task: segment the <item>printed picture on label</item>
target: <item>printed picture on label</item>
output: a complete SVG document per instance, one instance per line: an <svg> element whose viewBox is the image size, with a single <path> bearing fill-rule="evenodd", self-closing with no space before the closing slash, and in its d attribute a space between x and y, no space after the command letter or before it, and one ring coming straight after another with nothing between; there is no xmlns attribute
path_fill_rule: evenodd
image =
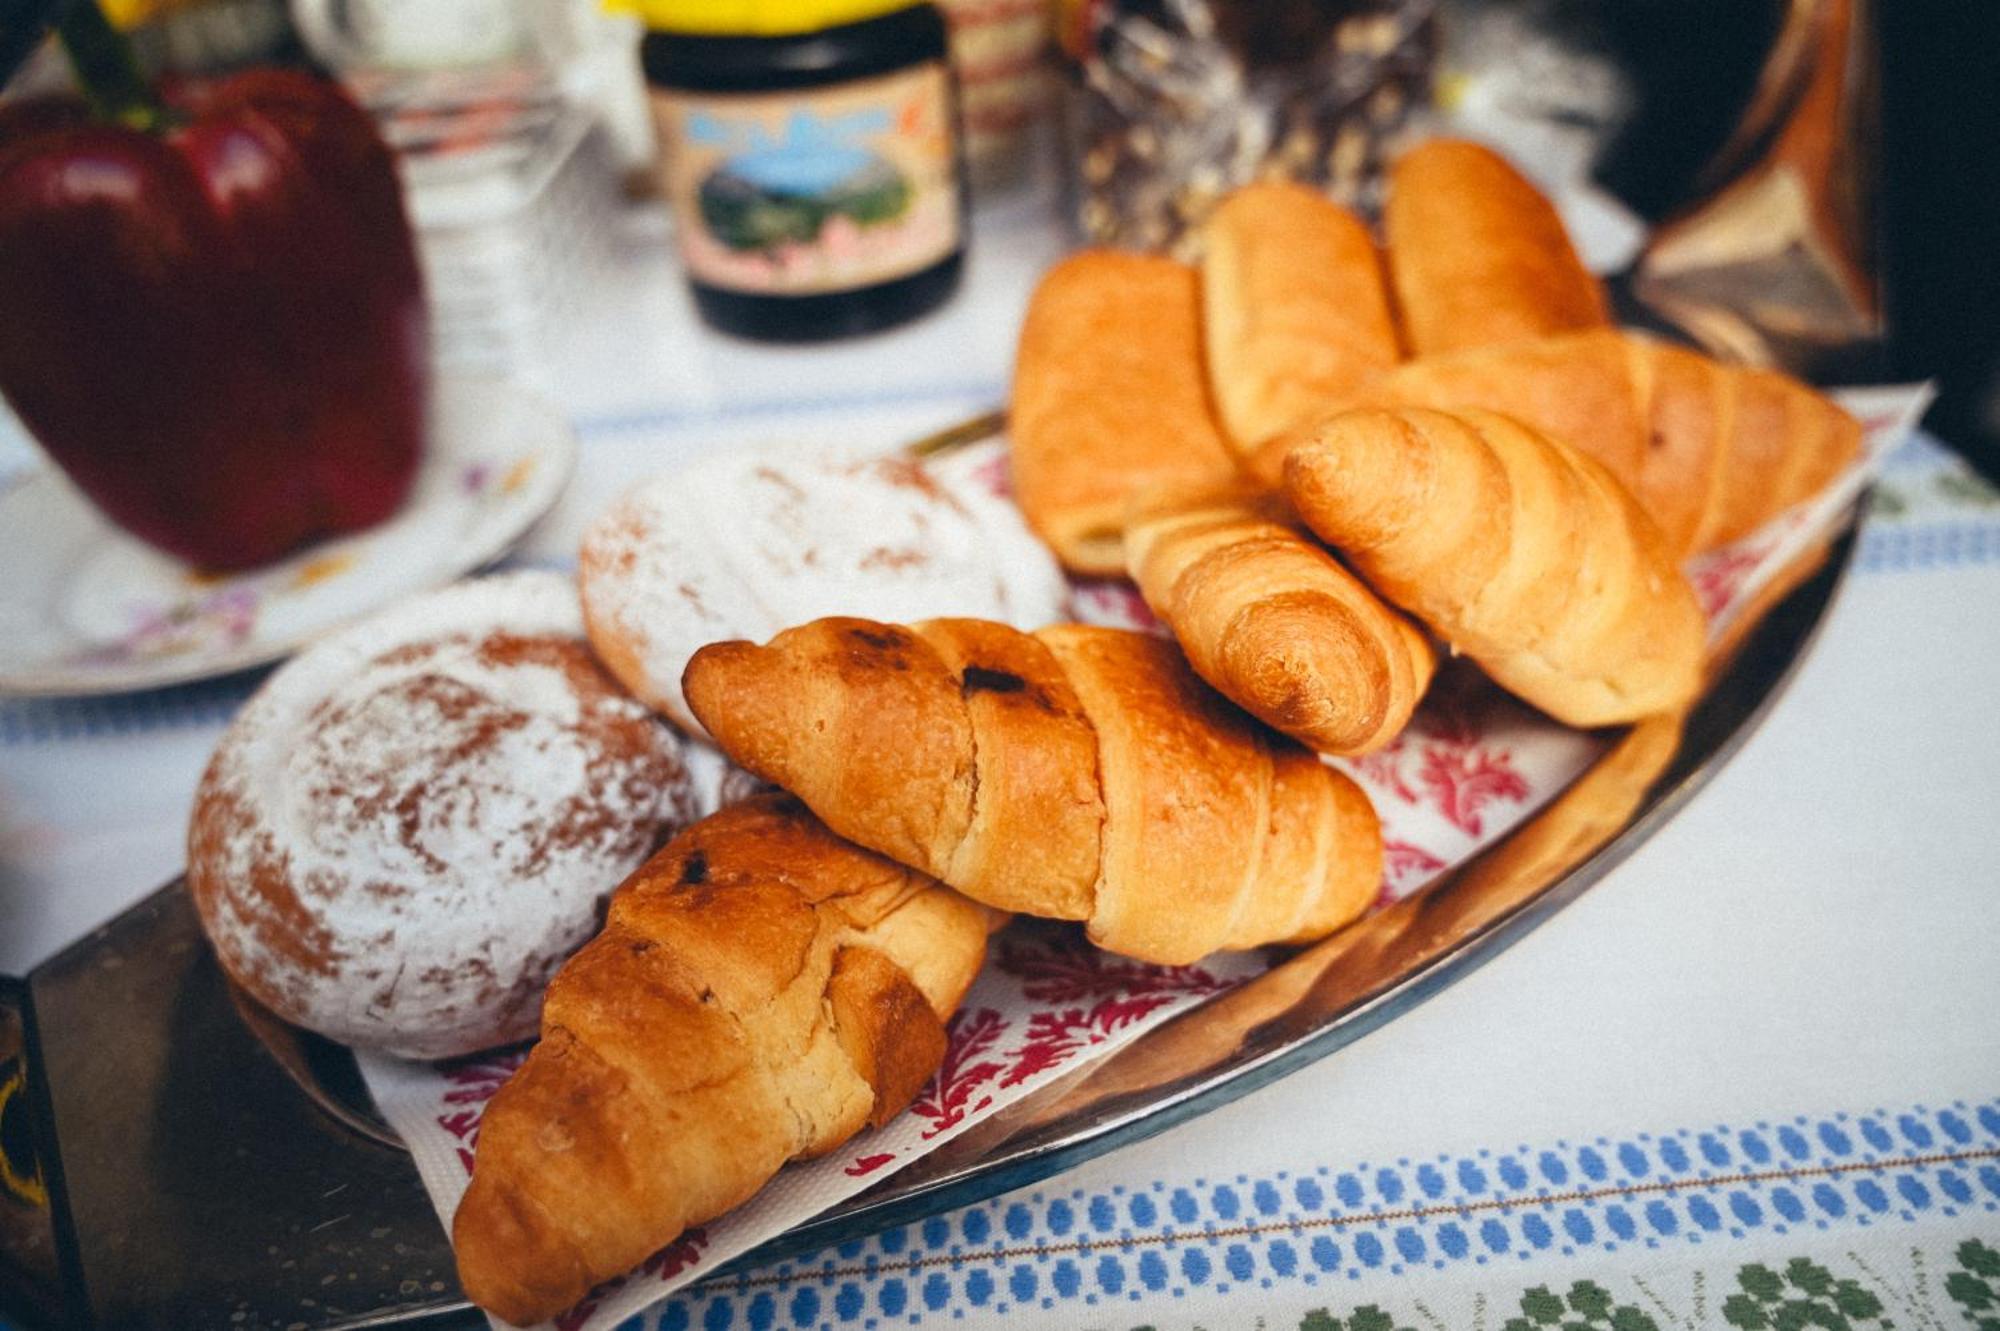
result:
<svg viewBox="0 0 2000 1331"><path fill-rule="evenodd" d="M908 212L914 192L909 180L895 165L860 144L892 128L888 109L876 108L823 119L808 109L793 110L777 139L757 127L730 126L702 114L690 119L690 138L728 150L747 137L752 145L727 154L700 182L698 200L702 220L715 238L734 251L769 251L788 245L811 245L839 218L861 228L896 221Z"/></svg>

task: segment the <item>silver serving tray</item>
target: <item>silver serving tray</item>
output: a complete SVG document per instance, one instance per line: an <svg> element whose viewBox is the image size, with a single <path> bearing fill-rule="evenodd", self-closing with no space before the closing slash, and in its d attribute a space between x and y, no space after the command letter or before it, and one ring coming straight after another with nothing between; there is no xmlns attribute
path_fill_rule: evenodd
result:
<svg viewBox="0 0 2000 1331"><path fill-rule="evenodd" d="M204 943L178 881L36 970L28 984L31 1081L69 1317L78 1324L138 1328L344 1328L481 1324L458 1292L448 1245L408 1157L376 1113L346 1050L281 1024L229 989ZM1787 569L1719 652L1705 693L1689 713L1628 729L1551 804L1481 855L1417 894L1279 962L1269 972L1018 1103L857 1197L769 1242L718 1274L842 1242L1019 1187L1202 1114L1325 1056L1408 1010L1496 955L1600 880L1686 804L1754 732L1809 649L1853 557L1856 517L1850 511L1837 536Z"/></svg>

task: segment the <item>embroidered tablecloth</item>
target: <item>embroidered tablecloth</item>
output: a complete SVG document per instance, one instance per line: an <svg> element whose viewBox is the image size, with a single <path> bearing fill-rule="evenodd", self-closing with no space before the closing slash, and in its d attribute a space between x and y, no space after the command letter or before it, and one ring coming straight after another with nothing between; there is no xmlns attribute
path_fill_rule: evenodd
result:
<svg viewBox="0 0 2000 1331"><path fill-rule="evenodd" d="M1892 460L1861 542L1856 568L1810 660L1764 729L1685 813L1584 899L1483 970L1348 1050L1209 1116L1019 1193L829 1251L694 1288L639 1323L666 1328L983 1325L1383 1331L1422 1327L1955 1326L2000 1320L2000 1014L2000 499L1934 444L1918 438ZM984 216L967 291L942 315L900 332L819 352L750 348L701 336L657 242L641 234L626 249L624 281L595 294L560 381L585 446L572 490L516 559L567 567L582 523L628 482L704 450L762 437L891 444L988 407L1001 396L1023 298L1059 240L1031 199ZM187 803L206 755L255 676L114 699L0 703L0 969L19 972L176 872Z"/></svg>

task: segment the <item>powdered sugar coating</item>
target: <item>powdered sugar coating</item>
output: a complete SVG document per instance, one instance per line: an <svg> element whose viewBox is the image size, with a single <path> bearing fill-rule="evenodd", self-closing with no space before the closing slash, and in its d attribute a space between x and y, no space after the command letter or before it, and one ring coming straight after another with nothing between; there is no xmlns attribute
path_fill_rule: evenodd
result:
<svg viewBox="0 0 2000 1331"><path fill-rule="evenodd" d="M710 642L739 638L763 642L783 628L835 613L899 623L946 615L983 617L1030 629L1062 618L1067 589L1056 563L1005 501L972 485L953 485L908 456L768 447L715 456L635 488L599 517L583 537L580 586L590 635L602 658L626 685L693 735L704 734L679 689L682 672L694 651Z"/></svg>
<svg viewBox="0 0 2000 1331"><path fill-rule="evenodd" d="M410 600L321 642L274 674L230 726L202 779L190 833L189 884L224 969L281 1017L338 1040L416 1057L450 1057L534 1034L544 985L559 963L597 931L608 893L694 813L678 739L602 670L585 643L574 587L558 574L524 573L469 582Z"/></svg>

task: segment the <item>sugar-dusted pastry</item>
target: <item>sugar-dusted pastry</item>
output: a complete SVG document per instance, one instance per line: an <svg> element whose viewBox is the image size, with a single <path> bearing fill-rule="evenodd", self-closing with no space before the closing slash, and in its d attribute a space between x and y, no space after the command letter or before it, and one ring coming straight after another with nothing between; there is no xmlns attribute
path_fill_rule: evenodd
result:
<svg viewBox="0 0 2000 1331"><path fill-rule="evenodd" d="M1308 526L1340 551L1375 589L1422 620L1454 650L1470 657L1502 686L1561 721L1580 726L1618 724L1685 705L1698 689L1707 628L1696 598L1657 528L1606 469L1581 453L1494 412L1405 409L1357 411L1333 417L1290 453L1285 468L1287 493Z"/></svg>
<svg viewBox="0 0 2000 1331"><path fill-rule="evenodd" d="M1851 415L1801 382L1774 371L1728 365L1640 334L1617 330L1596 330L1407 362L1359 393L1356 404L1486 409L1507 414L1590 455L1621 480L1660 527L1672 551L1681 556L1735 540L1822 488L1860 456L1862 429Z"/></svg>
<svg viewBox="0 0 2000 1331"><path fill-rule="evenodd" d="M1434 138L1406 152L1392 167L1383 219L1389 267L1406 347L1416 358L1472 347L1492 346L1612 323L1602 287L1578 257L1553 206L1503 158L1484 146L1461 140Z"/></svg>
<svg viewBox="0 0 2000 1331"><path fill-rule="evenodd" d="M281 1018L340 1041L415 1057L447 1057L521 1039L535 1031L543 987L560 962L594 933L611 890L692 814L679 739L600 667L584 638L573 585L554 573L521 573L467 582L414 598L320 641L275 673L232 721L199 783L189 835L187 878L194 902L224 970Z"/></svg>
<svg viewBox="0 0 2000 1331"><path fill-rule="evenodd" d="M1139 493L1165 502L1232 481L1238 470L1209 406L1201 344L1196 273L1166 258L1087 249L1060 262L1046 273L1034 292L1020 336L1009 417L1014 481L1022 513L1066 567L1080 573L1111 577L1124 573L1122 530L1128 504Z"/></svg>
<svg viewBox="0 0 2000 1331"><path fill-rule="evenodd" d="M1126 530L1131 572L1149 606L1170 627L1195 671L1224 695L1273 727L1323 753L1354 756L1381 747L1401 732L1435 672L1435 654L1426 636L1402 614L1390 608L1299 527L1280 501L1220 497L1213 503L1169 513L1136 517Z"/></svg>
<svg viewBox="0 0 2000 1331"><path fill-rule="evenodd" d="M483 1112L472 1178L451 1226L461 1283L474 1303L517 1325L539 1322L574 1304L599 1282L636 1267L685 1231L747 1200L788 1161L820 1155L900 1112L939 1067L946 1045L944 1025L980 968L994 914L919 874L838 839L789 797L763 794L697 823L638 870L614 897L604 929L564 966L549 986L539 1043Z"/></svg>
<svg viewBox="0 0 2000 1331"><path fill-rule="evenodd" d="M1067 592L1059 570L1010 505L969 486L947 486L925 465L905 456L771 447L717 455L642 484L617 501L589 526L581 546L579 580L588 633L601 658L628 688L693 734L701 731L680 693L681 672L698 646L719 639L768 636L786 625L840 611L903 619L969 611L1028 628L1060 619Z"/></svg>
<svg viewBox="0 0 2000 1331"><path fill-rule="evenodd" d="M1065 624L1026 634L989 622L942 620L907 626L836 617L789 629L763 647L740 641L707 646L691 661L685 682L689 703L733 760L800 796L835 832L939 878L995 908L1082 921L1101 947L1148 961L1185 964L1216 950L1321 937L1362 912L1378 885L1382 853L1378 819L1362 790L1306 750L1263 726L1204 685L1169 641L1121 630Z"/></svg>
<svg viewBox="0 0 2000 1331"><path fill-rule="evenodd" d="M1202 317L1209 387L1228 438L1240 451L1315 421L1401 358L1383 267L1373 239L1360 219L1317 191L1295 183L1265 181L1233 191L1206 221L1201 265Z"/></svg>

